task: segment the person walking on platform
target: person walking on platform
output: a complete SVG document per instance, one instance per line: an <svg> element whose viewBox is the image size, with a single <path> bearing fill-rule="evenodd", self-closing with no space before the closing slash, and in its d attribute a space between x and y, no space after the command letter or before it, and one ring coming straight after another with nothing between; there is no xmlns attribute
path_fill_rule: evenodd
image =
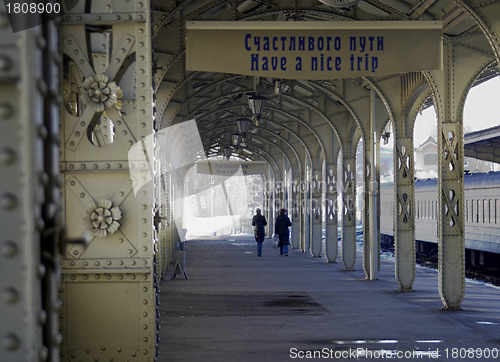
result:
<svg viewBox="0 0 500 362"><path fill-rule="evenodd" d="M289 218L286 214L286 209L281 209L275 223L275 234L277 234L279 238L280 255L288 256L288 245L290 245L289 238L289 228L292 224Z"/></svg>
<svg viewBox="0 0 500 362"><path fill-rule="evenodd" d="M253 216L252 225L253 227L254 225L254 233L255 239L257 243L257 255L260 256L262 255L262 244L264 240L265 236L265 230L264 228L267 224L267 222L264 215L261 214L261 209L257 207L256 211L256 215Z"/></svg>

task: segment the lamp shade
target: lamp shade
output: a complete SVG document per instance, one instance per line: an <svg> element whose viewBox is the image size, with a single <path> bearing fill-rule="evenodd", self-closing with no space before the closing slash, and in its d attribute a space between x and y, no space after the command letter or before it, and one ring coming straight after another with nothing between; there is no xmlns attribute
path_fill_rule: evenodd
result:
<svg viewBox="0 0 500 362"><path fill-rule="evenodd" d="M239 134L235 133L234 133L232 134L231 135L231 144L236 147L239 147L241 142L241 136Z"/></svg>
<svg viewBox="0 0 500 362"><path fill-rule="evenodd" d="M229 146L225 146L223 150L224 154L224 157L229 160L230 156L231 157L233 149Z"/></svg>
<svg viewBox="0 0 500 362"><path fill-rule="evenodd" d="M249 107L252 112L256 117L260 116L265 106L266 98L262 96L256 95L249 95L248 97L248 101Z"/></svg>
<svg viewBox="0 0 500 362"><path fill-rule="evenodd" d="M249 128L250 120L247 118L240 118L236 120L237 127L240 134L245 134L248 132Z"/></svg>

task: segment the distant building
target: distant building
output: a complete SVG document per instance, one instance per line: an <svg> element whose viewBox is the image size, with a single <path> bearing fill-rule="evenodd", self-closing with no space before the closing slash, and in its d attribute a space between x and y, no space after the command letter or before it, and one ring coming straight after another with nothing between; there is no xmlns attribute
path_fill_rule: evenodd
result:
<svg viewBox="0 0 500 362"><path fill-rule="evenodd" d="M419 179L433 178L437 178L438 174L438 157L437 153L438 151L437 142L430 135L429 138L418 147L415 150L415 177ZM499 170L500 166L494 163L473 158L465 157L464 160L464 171L472 173L495 171Z"/></svg>
<svg viewBox="0 0 500 362"><path fill-rule="evenodd" d="M433 178L437 178L438 174L437 170L438 161L437 152L438 150L437 143L430 135L429 138L424 142L417 148L415 150L415 177L420 179Z"/></svg>

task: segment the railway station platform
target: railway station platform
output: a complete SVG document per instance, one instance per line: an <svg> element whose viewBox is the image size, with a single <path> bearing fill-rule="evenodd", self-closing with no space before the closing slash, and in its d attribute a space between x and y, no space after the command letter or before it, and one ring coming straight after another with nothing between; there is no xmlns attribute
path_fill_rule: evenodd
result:
<svg viewBox="0 0 500 362"><path fill-rule="evenodd" d="M359 251L355 271L344 271L341 262L328 264L324 258L315 258L296 249L290 250L288 257L280 256L269 239L264 242L263 257L257 257L255 241L251 235L187 241L186 281L179 274L171 281L172 268L165 274L160 293L160 343L158 360L162 362L177 361L288 361L292 360L373 361L397 360L406 361L498 361L500 350L500 288L470 280L466 280L466 292L462 311L443 311L438 291L438 271L418 266L413 292L401 293L394 278L394 260L387 256L382 257L379 278L373 281L365 280Z"/></svg>

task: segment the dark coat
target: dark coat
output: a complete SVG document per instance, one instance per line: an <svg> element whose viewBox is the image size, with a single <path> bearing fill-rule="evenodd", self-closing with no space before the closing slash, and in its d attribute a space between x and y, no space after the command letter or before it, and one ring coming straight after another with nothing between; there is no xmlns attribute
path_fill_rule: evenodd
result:
<svg viewBox="0 0 500 362"><path fill-rule="evenodd" d="M289 238L289 231L288 227L292 225L290 220L288 216L284 214L280 214L277 218L276 220L275 227L275 234L278 234L279 238L279 242L280 246L283 245L290 245Z"/></svg>
<svg viewBox="0 0 500 362"><path fill-rule="evenodd" d="M265 237L265 231L264 227L268 224L265 218L262 214L258 214L253 217L252 224L253 227L254 225L254 235L257 243L258 242L263 242Z"/></svg>

